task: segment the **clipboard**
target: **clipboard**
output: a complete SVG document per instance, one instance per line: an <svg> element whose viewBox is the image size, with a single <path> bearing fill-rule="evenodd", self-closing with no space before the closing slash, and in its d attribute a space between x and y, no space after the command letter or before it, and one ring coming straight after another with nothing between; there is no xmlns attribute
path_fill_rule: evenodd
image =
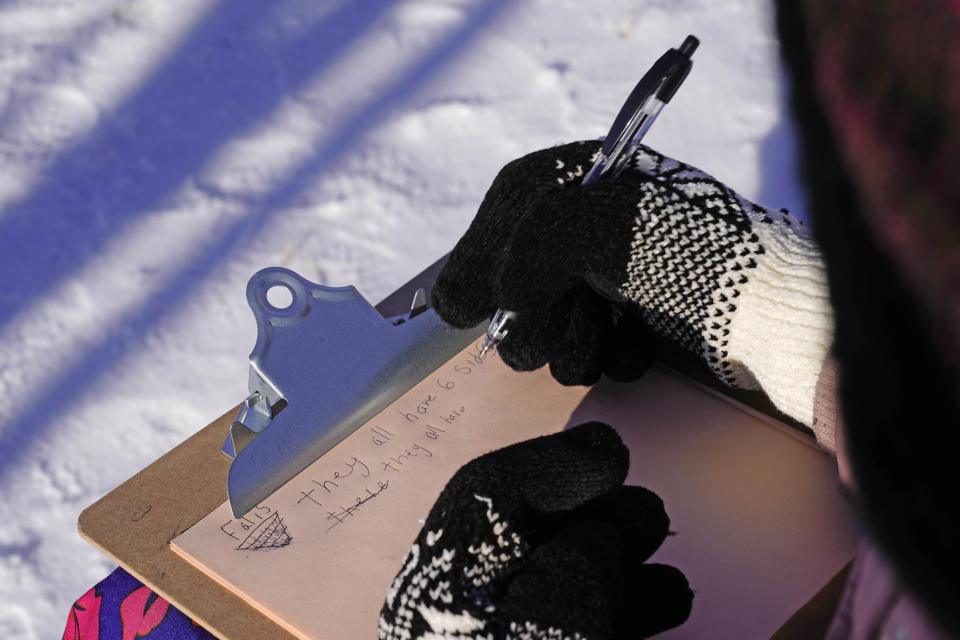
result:
<svg viewBox="0 0 960 640"><path fill-rule="evenodd" d="M223 502L228 461L218 450L232 424L230 412L120 486L81 515L80 528L82 534L128 570L219 637L239 638L292 637L177 556L167 546L170 540ZM441 260L377 308L383 316L404 311L403 299L410 300L411 290L432 280L441 265ZM841 556L847 547L851 552L855 534L847 522L836 531ZM746 410L754 412L756 407L764 408L765 400L761 395L746 392ZM821 579L820 586L849 558L843 558ZM708 372L691 367L694 376L710 376ZM768 418L763 418L779 430L784 428ZM672 359L667 348L660 359ZM671 500L665 496L669 512Z"/></svg>
<svg viewBox="0 0 960 640"><path fill-rule="evenodd" d="M273 638L290 640L294 637L188 563L169 548L169 541L227 500L227 478L231 461L221 450L240 408L239 404L165 454L81 512L77 523L80 535L123 568L218 637L234 640ZM437 261L374 307L383 317L394 317L408 312L413 293L422 287L427 294L446 258Z"/></svg>

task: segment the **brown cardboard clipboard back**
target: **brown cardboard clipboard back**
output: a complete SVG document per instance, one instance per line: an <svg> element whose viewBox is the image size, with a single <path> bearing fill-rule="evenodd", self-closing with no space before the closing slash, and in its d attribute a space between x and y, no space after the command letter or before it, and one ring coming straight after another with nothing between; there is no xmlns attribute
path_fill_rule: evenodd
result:
<svg viewBox="0 0 960 640"><path fill-rule="evenodd" d="M230 460L220 451L236 412L235 407L165 454L82 512L77 523L81 535L122 567L218 637L233 639L294 637L184 560L169 548L169 541L224 502ZM407 312L414 292L418 287L429 288L442 264L440 260L378 304L376 309L386 317ZM244 375L243 363L238 363L238 375Z"/></svg>
<svg viewBox="0 0 960 640"><path fill-rule="evenodd" d="M226 481L230 460L221 453L221 446L237 411L235 407L164 455L82 512L78 524L81 535L167 600L218 637L234 639L258 638L293 638L290 634L173 552L169 546L171 540L219 506L226 498ZM666 345L661 345L657 359L683 372L699 382L720 391L753 408L802 430L801 426L777 412L762 394L755 392L730 391L716 382L708 371L695 359ZM419 287L429 288L443 263L442 259L376 306L385 317L407 312L414 291ZM807 628L799 637L817 637L817 631ZM808 618L794 616L800 622Z"/></svg>

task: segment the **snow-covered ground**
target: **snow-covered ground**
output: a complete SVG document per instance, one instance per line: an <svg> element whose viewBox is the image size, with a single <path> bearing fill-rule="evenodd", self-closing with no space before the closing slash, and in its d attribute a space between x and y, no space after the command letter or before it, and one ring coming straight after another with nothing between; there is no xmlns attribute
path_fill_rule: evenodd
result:
<svg viewBox="0 0 960 640"><path fill-rule="evenodd" d="M448 251L467 225L498 167L519 154L563 141L600 137L639 76L656 57L692 32L703 40L691 76L646 139L649 144L711 172L750 198L803 215L794 169L792 131L784 115L782 77L768 3L754 0L617 0L274 0L0 0L0 497L0 639L59 638L71 602L113 567L75 532L78 512L244 397L255 327L243 294L248 277L263 266L282 265L324 285L354 284L374 303Z"/></svg>

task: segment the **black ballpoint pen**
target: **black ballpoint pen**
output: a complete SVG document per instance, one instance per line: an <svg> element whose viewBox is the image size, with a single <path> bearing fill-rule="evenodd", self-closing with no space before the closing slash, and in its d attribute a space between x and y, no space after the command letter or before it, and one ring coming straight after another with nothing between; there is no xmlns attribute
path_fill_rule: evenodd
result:
<svg viewBox="0 0 960 640"><path fill-rule="evenodd" d="M689 34L678 49L670 49L658 59L637 84L621 108L601 148L600 155L581 184L590 184L612 170L614 177L621 172L660 112L673 96L688 74L692 66L691 56L699 45L699 39ZM498 309L486 331L479 356L483 357L490 348L496 346L509 332L508 326L517 316L516 312Z"/></svg>

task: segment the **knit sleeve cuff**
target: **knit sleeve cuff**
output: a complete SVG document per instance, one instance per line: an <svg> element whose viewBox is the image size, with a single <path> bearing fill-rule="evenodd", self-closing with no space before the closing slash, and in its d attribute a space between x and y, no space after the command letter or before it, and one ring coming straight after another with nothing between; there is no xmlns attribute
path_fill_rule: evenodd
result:
<svg viewBox="0 0 960 640"><path fill-rule="evenodd" d="M819 250L806 233L796 234L788 222L776 221L754 225L754 229L765 251L741 292L736 313L732 315L725 357L732 369L737 386L762 389L777 408L807 426L813 426L815 393L819 376L833 339L833 313L829 302L825 269Z"/></svg>

